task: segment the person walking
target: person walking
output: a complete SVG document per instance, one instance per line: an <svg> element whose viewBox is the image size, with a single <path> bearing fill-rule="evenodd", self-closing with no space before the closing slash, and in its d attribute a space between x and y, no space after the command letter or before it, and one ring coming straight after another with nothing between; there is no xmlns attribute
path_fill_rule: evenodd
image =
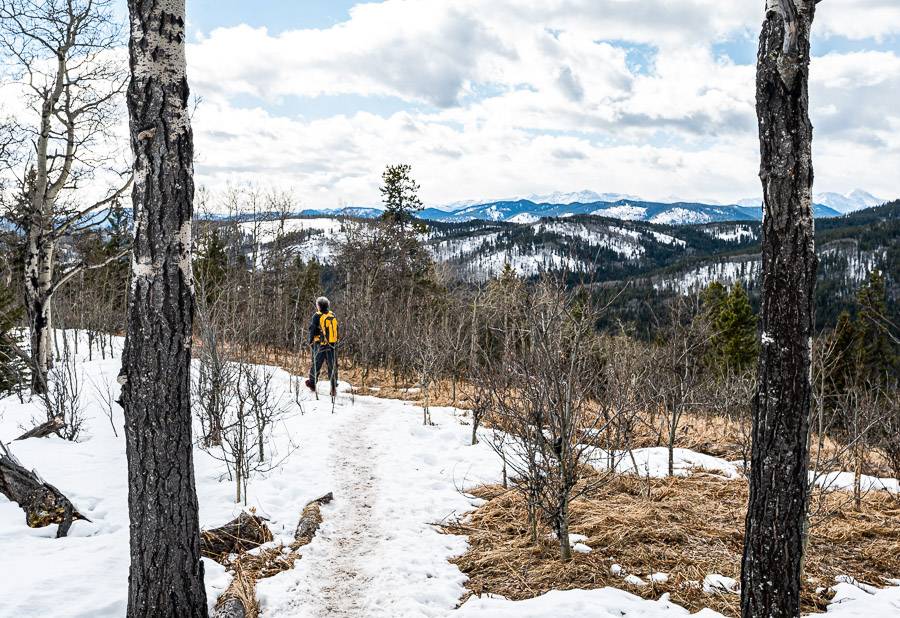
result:
<svg viewBox="0 0 900 618"><path fill-rule="evenodd" d="M338 376L337 369L336 348L338 341L338 322L330 307L330 300L322 295L316 301L316 311L312 318L309 328L309 342L312 352L312 363L306 385L311 391L315 392L319 374L323 365L327 366L328 374L331 384L331 396L336 397Z"/></svg>

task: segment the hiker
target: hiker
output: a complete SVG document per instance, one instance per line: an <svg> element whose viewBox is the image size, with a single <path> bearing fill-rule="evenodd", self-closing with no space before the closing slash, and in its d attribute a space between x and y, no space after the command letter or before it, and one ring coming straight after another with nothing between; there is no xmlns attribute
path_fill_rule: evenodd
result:
<svg viewBox="0 0 900 618"><path fill-rule="evenodd" d="M336 346L338 342L338 326L336 318L330 309L330 302L327 297L321 296L316 301L317 312L313 315L309 330L309 344L312 350L312 364L306 386L315 393L319 374L323 365L327 365L331 386L331 397L336 396L337 380Z"/></svg>

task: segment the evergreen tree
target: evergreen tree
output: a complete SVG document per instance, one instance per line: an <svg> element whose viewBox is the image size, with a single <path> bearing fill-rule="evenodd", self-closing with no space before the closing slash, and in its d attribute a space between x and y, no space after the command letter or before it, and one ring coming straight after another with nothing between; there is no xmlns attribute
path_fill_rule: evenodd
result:
<svg viewBox="0 0 900 618"><path fill-rule="evenodd" d="M221 239L217 230L213 230L206 240L193 264L194 275L200 289L205 291L208 300L212 300L212 295L224 283L228 269L228 256L226 243Z"/></svg>
<svg viewBox="0 0 900 618"><path fill-rule="evenodd" d="M871 273L867 282L862 286L857 295L858 312L856 329L858 342L860 370L865 376L879 383L883 383L895 376L900 369L897 350L888 333L883 319L887 314L885 282L883 274L877 270Z"/></svg>
<svg viewBox="0 0 900 618"><path fill-rule="evenodd" d="M828 391L834 395L846 393L855 379L858 369L858 347L859 339L856 325L853 321L849 312L845 310L840 314L835 328L831 335L831 347L835 356L833 361L829 365L829 374L827 378Z"/></svg>
<svg viewBox="0 0 900 618"><path fill-rule="evenodd" d="M15 331L23 315L22 309L16 304L13 293L6 285L0 283L0 397L4 396L15 390L20 384L24 375L24 365L16 352L20 338Z"/></svg>
<svg viewBox="0 0 900 618"><path fill-rule="evenodd" d="M748 369L756 362L758 355L757 328L757 320L754 314L747 294L740 282L736 280L729 293L723 310L719 317L719 325L725 336L722 350L726 363L737 371L742 371Z"/></svg>
<svg viewBox="0 0 900 618"><path fill-rule="evenodd" d="M715 334L712 341L711 351L713 363L736 372L741 372L753 366L758 356L757 327L757 319L753 312L748 295L739 281L736 281L728 291L720 282L711 283L702 294L705 311Z"/></svg>
<svg viewBox="0 0 900 618"><path fill-rule="evenodd" d="M386 221L404 226L410 221L415 213L422 209L423 205L418 196L419 185L411 178L411 166L407 164L400 164L396 165L388 165L383 174L383 185L380 189L385 207L383 217Z"/></svg>

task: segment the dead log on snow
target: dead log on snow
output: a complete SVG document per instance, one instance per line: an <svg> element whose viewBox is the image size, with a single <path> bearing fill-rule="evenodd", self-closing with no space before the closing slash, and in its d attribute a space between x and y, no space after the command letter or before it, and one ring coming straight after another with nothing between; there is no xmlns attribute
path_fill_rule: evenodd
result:
<svg viewBox="0 0 900 618"><path fill-rule="evenodd" d="M257 618L259 610L255 593L255 586L257 580L291 568L293 561L300 557L296 552L300 547L309 543L315 535L322 521L320 506L333 501L333 493L329 493L308 503L302 511L295 533L295 542L290 545L292 552L288 555L283 554L281 547L275 547L256 555L245 554L238 557L233 564L234 576L230 585L218 600L212 618Z"/></svg>
<svg viewBox="0 0 900 618"><path fill-rule="evenodd" d="M88 521L58 489L42 480L34 471L30 471L23 467L0 441L0 492L10 500L17 503L25 512L27 526L34 528L43 527L54 523L58 524L57 538L65 537L73 521L78 519Z"/></svg>
<svg viewBox="0 0 900 618"><path fill-rule="evenodd" d="M234 566L234 576L229 586L219 599L214 610L212 618L257 618L259 609L255 594L256 576L243 568L239 559Z"/></svg>
<svg viewBox="0 0 900 618"><path fill-rule="evenodd" d="M230 554L243 552L273 540L273 535L265 523L267 519L250 513L242 512L238 517L222 526L211 530L201 531L201 554L206 557L220 562Z"/></svg>
<svg viewBox="0 0 900 618"><path fill-rule="evenodd" d="M333 495L331 492L319 498L308 503L303 510L295 532L295 548L309 543L315 535L322 520L320 509L322 505L330 503L333 499Z"/></svg>
<svg viewBox="0 0 900 618"><path fill-rule="evenodd" d="M57 416L33 428L15 439L17 441L33 438L42 438L58 432L67 425L66 424L62 416Z"/></svg>

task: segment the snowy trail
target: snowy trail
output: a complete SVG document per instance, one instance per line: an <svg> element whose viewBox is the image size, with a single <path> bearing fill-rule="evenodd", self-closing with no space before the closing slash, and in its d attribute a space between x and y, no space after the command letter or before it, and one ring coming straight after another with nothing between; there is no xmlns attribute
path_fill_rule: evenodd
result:
<svg viewBox="0 0 900 618"><path fill-rule="evenodd" d="M300 550L301 556L294 569L258 583L258 592L264 618L444 616L457 604L464 591L465 577L447 559L465 550L465 538L441 534L430 523L473 508L457 487L491 479L500 472L495 457L484 444L474 448L467 444L468 432L450 409L434 410L435 426L422 426L421 410L401 402L360 397L337 408L322 472L328 477L335 501L322 509L323 523L313 542Z"/></svg>
<svg viewBox="0 0 900 618"><path fill-rule="evenodd" d="M329 463L335 472L334 507L325 509L325 522L320 533L320 541L324 551L310 560L309 569L319 577L302 581L302 587L297 587L294 609L307 615L344 617L364 615L366 608L361 606L362 599L368 598L373 577L365 572L367 562L384 549L377 519L372 514L379 480L377 458L380 450L368 445L365 439L372 422L373 414L351 416L338 431L340 436L335 441Z"/></svg>

